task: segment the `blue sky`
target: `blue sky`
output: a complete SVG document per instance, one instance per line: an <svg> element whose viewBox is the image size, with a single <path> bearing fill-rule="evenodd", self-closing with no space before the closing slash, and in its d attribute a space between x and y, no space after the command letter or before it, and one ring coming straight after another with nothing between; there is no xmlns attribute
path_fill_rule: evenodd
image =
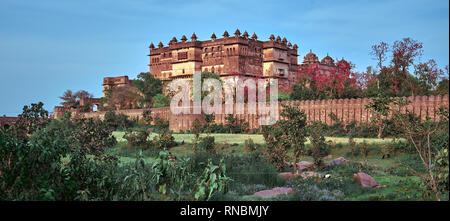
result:
<svg viewBox="0 0 450 221"><path fill-rule="evenodd" d="M160 40L166 45L174 35L179 39L184 34L189 38L194 31L200 40L209 39L213 31L220 37L225 30L232 33L238 28L258 35L259 39L267 40L271 33L285 37L290 41L299 45L299 63L311 48L321 58L328 54L334 58L345 58L356 65L357 70L362 71L369 65L376 65L369 54L371 45L383 41L391 43L405 37L410 37L424 43L423 61L434 58L442 69L449 62L449 4L447 0L426 1L406 0L372 1L336 1L332 0L310 1L227 1L223 0L207 1L169 1L107 0L75 1L53 0L0 0L0 115L12 116L21 113L22 106L40 101L44 102L46 110L52 111L54 106L60 103L59 97L66 89L77 90L84 89L98 97L102 96L102 77L125 75L134 78L138 73L148 71L148 45L153 41L156 45Z"/></svg>

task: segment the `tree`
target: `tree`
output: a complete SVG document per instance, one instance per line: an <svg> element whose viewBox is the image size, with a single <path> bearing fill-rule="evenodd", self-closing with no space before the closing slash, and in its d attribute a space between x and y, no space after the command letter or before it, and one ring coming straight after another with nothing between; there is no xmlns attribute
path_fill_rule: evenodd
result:
<svg viewBox="0 0 450 221"><path fill-rule="evenodd" d="M158 93L160 94L155 95L153 98L153 107L155 108L162 107L166 107L170 105L170 100L167 96L163 96L165 95Z"/></svg>
<svg viewBox="0 0 450 221"><path fill-rule="evenodd" d="M153 118L151 114L152 113L151 109L147 109L143 111L143 120L144 120L146 124L151 124L153 120Z"/></svg>
<svg viewBox="0 0 450 221"><path fill-rule="evenodd" d="M133 80L132 81L132 85L140 92L141 96L138 97L138 102L144 107L148 107L152 106L153 102L153 97L157 95L162 93L162 82L161 80L156 78L148 72L141 72L137 77L137 79Z"/></svg>
<svg viewBox="0 0 450 221"><path fill-rule="evenodd" d="M139 96L138 94L138 90L134 87L130 85L126 85L124 86L112 88L111 92L108 97L106 103L109 108L110 109L114 110L125 109L131 109L136 107L137 105L137 100Z"/></svg>
<svg viewBox="0 0 450 221"><path fill-rule="evenodd" d="M325 68L321 68L316 64L311 64L300 70L298 83L293 87L292 97L295 99L306 99L310 100L314 99L339 98L353 98L360 97L362 92L359 84L363 83L361 75L358 73L353 71L355 65L343 59L337 61L335 65Z"/></svg>
<svg viewBox="0 0 450 221"><path fill-rule="evenodd" d="M371 102L367 105L364 107L367 109L373 114L371 121L372 122L378 127L378 133L377 138L381 138L383 131L385 127L384 121L390 113L391 109L390 105L394 102L395 99L382 93L379 93L377 97L373 98Z"/></svg>
<svg viewBox="0 0 450 221"><path fill-rule="evenodd" d="M411 91L411 96L414 96L414 91L413 86L411 81L407 81L407 72L410 66L413 65L415 60L420 57L423 53L423 44L417 41L410 38L404 38L399 41L395 41L392 47L392 65L393 65L392 69L396 83L398 88L404 87L404 84L409 84Z"/></svg>
<svg viewBox="0 0 450 221"><path fill-rule="evenodd" d="M191 130L194 135L194 144L193 146L195 150L196 150L199 139L199 137L203 130L203 127L200 121L196 118L193 123L192 126Z"/></svg>
<svg viewBox="0 0 450 221"><path fill-rule="evenodd" d="M437 68L437 64L436 64L435 60L432 59L424 63L420 63L414 66L416 75L419 79L419 86L423 88L426 92L430 91L435 90L438 83L438 81L439 77L443 76L444 73L442 69Z"/></svg>
<svg viewBox="0 0 450 221"><path fill-rule="evenodd" d="M284 132L286 139L290 142L289 148L294 150L294 157L293 161L294 167L294 173L297 172L297 160L300 155L305 153L305 145L307 133L306 128L306 116L304 112L297 108L286 105L283 105L283 109L280 115L282 119L277 122L277 123Z"/></svg>
<svg viewBox="0 0 450 221"><path fill-rule="evenodd" d="M93 98L93 95L90 93L84 90L80 90L74 93L70 90L66 90L63 94L64 95L58 97L64 101L60 103L65 107L72 108L79 108L80 106L80 100L83 99L89 98ZM88 105L90 104L85 104Z"/></svg>
<svg viewBox="0 0 450 221"><path fill-rule="evenodd" d="M388 43L382 42L378 43L380 44L376 44L372 46L372 50L370 54L373 55L375 60L377 60L377 65L380 69L380 70L384 67L383 64L387 57L387 52L389 51L389 47Z"/></svg>
<svg viewBox="0 0 450 221"><path fill-rule="evenodd" d="M438 114L441 119L437 122L432 122L429 118L422 122L419 118L410 117L414 115L407 110L403 113L397 110L393 111L394 122L398 124L400 128L403 128L403 137L409 141L409 142L414 148L427 172L426 174L419 174L419 175L425 183L435 194L436 200L441 201L439 181L440 177L440 166L446 167L447 176L446 180L447 186L446 192L448 193L448 132L449 127L448 114L448 108L441 108ZM443 135L447 136L444 140L446 142L432 142ZM440 154L447 153L446 163L442 163L442 159L440 159ZM397 103L400 108L408 104L405 100L401 100Z"/></svg>
<svg viewBox="0 0 450 221"><path fill-rule="evenodd" d="M59 98L63 100L63 102L61 102L61 106L62 105L65 107L74 107L76 103L76 98L71 90L66 90L63 94L63 95L59 97Z"/></svg>
<svg viewBox="0 0 450 221"><path fill-rule="evenodd" d="M29 106L25 105L22 113L18 115L18 119L14 125L9 129L15 134L15 137L24 138L36 131L36 130L45 128L49 121L49 114L47 110L43 109L44 104L41 102L33 103Z"/></svg>
<svg viewBox="0 0 450 221"><path fill-rule="evenodd" d="M314 159L314 163L318 169L321 167L323 163L323 157L327 156L329 153L329 145L326 143L325 138L323 135L324 133L323 124L319 122L315 122L310 126L308 127L309 131L308 132L310 135L311 148L310 149L311 155Z"/></svg>
<svg viewBox="0 0 450 221"><path fill-rule="evenodd" d="M281 119L277 121L277 123L269 127L263 127L263 133L267 146L267 154L269 157L269 161L277 163L277 167L281 168L285 160L279 158L285 158L286 150L293 149L294 153L294 174L297 170L297 160L300 155L306 154L305 145L307 133L306 126L306 116L304 112L295 107L292 107L288 105L282 105L283 109L280 115Z"/></svg>

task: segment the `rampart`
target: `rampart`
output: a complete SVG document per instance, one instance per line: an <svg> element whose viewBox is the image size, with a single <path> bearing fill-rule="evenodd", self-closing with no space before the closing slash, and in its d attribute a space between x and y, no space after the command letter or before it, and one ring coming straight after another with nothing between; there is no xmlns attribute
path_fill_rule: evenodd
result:
<svg viewBox="0 0 450 221"><path fill-rule="evenodd" d="M331 113L335 114L344 123L349 123L353 121L358 123L369 122L372 116L370 112L364 107L370 103L371 99L365 98L359 99L340 99L318 100L292 101L279 102L279 112L281 113L283 104L295 106L304 111L307 116L308 121L321 121L329 125L335 123L330 116ZM433 120L438 120L436 113L439 107L449 107L449 98L447 93L446 95L426 96L402 97L411 102L400 111L404 112L408 110L424 120L427 116ZM172 114L169 107L164 107L160 108L151 108L153 118L158 117L169 121L170 129L174 131L186 130L190 130L195 119L201 119L201 115L189 114L184 114L176 115ZM248 113L247 103L244 108L244 114L232 114L238 119L248 122L250 129L260 129L259 118L266 115ZM121 113L127 115L132 119L141 118L144 109L129 109L127 110L120 110L116 111L117 114ZM103 119L105 112L89 112L87 113L79 113L88 118L98 117L97 118ZM225 124L227 114L215 114L215 123L220 124ZM224 108L222 113L225 113Z"/></svg>

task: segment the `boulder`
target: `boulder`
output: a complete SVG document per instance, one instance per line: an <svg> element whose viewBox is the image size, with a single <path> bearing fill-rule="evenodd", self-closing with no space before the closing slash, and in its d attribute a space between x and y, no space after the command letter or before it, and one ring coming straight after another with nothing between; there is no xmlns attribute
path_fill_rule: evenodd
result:
<svg viewBox="0 0 450 221"><path fill-rule="evenodd" d="M327 167L341 164L349 162L348 160L342 157L341 157L334 159L327 163L325 163L325 167Z"/></svg>
<svg viewBox="0 0 450 221"><path fill-rule="evenodd" d="M301 172L307 170L313 169L314 168L314 164L313 162L305 161L299 161L301 162L297 162L297 171ZM289 163L289 166L292 167L293 167L293 163Z"/></svg>
<svg viewBox="0 0 450 221"><path fill-rule="evenodd" d="M285 195L289 194L293 194L294 192L292 188L284 187L277 187L270 190L265 190L254 193L253 196L263 198L270 198L285 194Z"/></svg>
<svg viewBox="0 0 450 221"><path fill-rule="evenodd" d="M307 172L303 172L298 175L304 179L312 177L316 177L321 178L323 177L323 175L319 173L310 171L305 171Z"/></svg>
<svg viewBox="0 0 450 221"><path fill-rule="evenodd" d="M279 173L278 176L284 179L285 180L286 180L297 177L298 175L299 177L299 174L295 174L291 172L281 172L283 173Z"/></svg>
<svg viewBox="0 0 450 221"><path fill-rule="evenodd" d="M360 173L354 174L353 177L358 185L364 188L369 187L374 187L378 188L382 187L386 187L387 186L382 186L377 183L371 176L365 173L361 172Z"/></svg>

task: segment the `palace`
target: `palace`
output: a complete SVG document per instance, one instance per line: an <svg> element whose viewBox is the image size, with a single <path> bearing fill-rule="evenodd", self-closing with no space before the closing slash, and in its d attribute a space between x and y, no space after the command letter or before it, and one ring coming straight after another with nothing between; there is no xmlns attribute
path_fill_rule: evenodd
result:
<svg viewBox="0 0 450 221"><path fill-rule="evenodd" d="M152 42L149 47L150 51L149 55L150 59L149 70L152 75L156 78L166 81L179 78L191 78L194 73L203 71L216 73L222 77L243 76L259 78L275 79L279 79L279 82L288 86L295 81L295 77L298 69L297 54L298 45L292 45L286 38L276 37L272 34L268 41L260 41L255 33L250 37L246 30L241 36L241 32L237 29L234 34L234 36L230 36L226 30L224 33L223 38L219 38L213 33L210 40L202 41L198 41L194 32L191 37L191 42L183 34L179 42L174 36L165 48L161 41L156 49Z"/></svg>
<svg viewBox="0 0 450 221"><path fill-rule="evenodd" d="M212 72L217 74L223 79L232 78L236 79L241 78L250 78L265 79L267 83L273 79L278 79L279 88L283 88L287 89L294 85L301 76L302 71L310 67L314 66L316 71L322 73L326 73L333 69L335 63L333 59L328 55L321 60L311 51L305 55L301 64L298 63L298 48L297 44L288 42L286 38L275 37L272 33L267 41L258 40L258 36L254 32L251 37L246 30L242 35L238 28L231 37L227 31L223 33L222 38L219 38L213 33L210 40L199 41L195 33L191 34L190 42L184 34L179 41L174 36L169 42L167 47L160 41L157 48L152 42L149 47L149 73L155 77L167 83L174 79L188 79L192 78L193 74L199 72ZM116 77L105 77L103 80L103 98L107 91L116 87L121 87L130 86L131 80L126 76L120 76ZM93 105L100 106L100 98L95 99L83 100L83 104L90 104L92 109ZM56 106L55 111L56 115L61 115L66 107Z"/></svg>

